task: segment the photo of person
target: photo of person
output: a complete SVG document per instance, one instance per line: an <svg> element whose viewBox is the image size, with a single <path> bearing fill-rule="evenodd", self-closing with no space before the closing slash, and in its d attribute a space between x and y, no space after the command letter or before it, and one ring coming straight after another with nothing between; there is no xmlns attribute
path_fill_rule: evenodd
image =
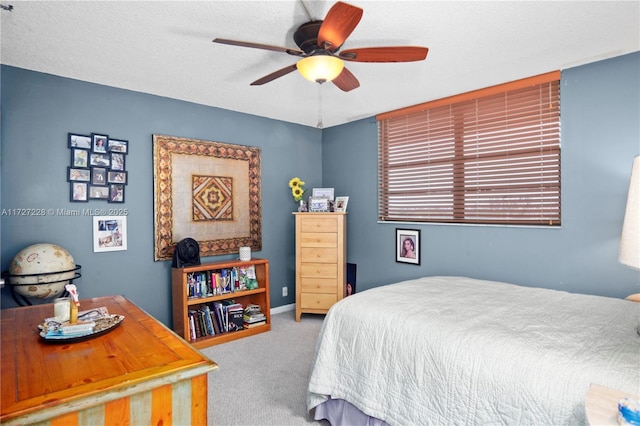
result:
<svg viewBox="0 0 640 426"><path fill-rule="evenodd" d="M119 184L112 184L114 185L110 185L110 194L109 201L112 202L124 202L124 189L123 185Z"/></svg>
<svg viewBox="0 0 640 426"><path fill-rule="evenodd" d="M72 157L73 167L85 168L88 167L88 151L81 149L72 149Z"/></svg>
<svg viewBox="0 0 640 426"><path fill-rule="evenodd" d="M82 181L86 182L90 181L90 170L88 169L81 169L69 167L68 170L68 181Z"/></svg>
<svg viewBox="0 0 640 426"><path fill-rule="evenodd" d="M72 185L72 201L88 201L87 196L87 184L85 183L74 182Z"/></svg>
<svg viewBox="0 0 640 426"><path fill-rule="evenodd" d="M99 153L106 153L107 151L107 138L106 136L98 135L94 135L93 138L93 151Z"/></svg>
<svg viewBox="0 0 640 426"><path fill-rule="evenodd" d="M108 175L107 179L108 183L121 183L126 184L127 182L127 172L121 172L109 171L107 177Z"/></svg>
<svg viewBox="0 0 640 426"><path fill-rule="evenodd" d="M115 153L111 153L111 170L118 171L123 171L125 167L124 164L124 154Z"/></svg>
<svg viewBox="0 0 640 426"><path fill-rule="evenodd" d="M396 262L408 263L420 265L420 230L404 229L396 229Z"/></svg>
<svg viewBox="0 0 640 426"><path fill-rule="evenodd" d="M89 197L93 199L102 199L107 200L109 197L109 188L106 186L90 186Z"/></svg>
<svg viewBox="0 0 640 426"><path fill-rule="evenodd" d="M109 156L106 154L92 153L90 156L90 165L93 166L98 166L109 167L110 163Z"/></svg>
<svg viewBox="0 0 640 426"><path fill-rule="evenodd" d="M92 184L95 185L106 185L106 172L107 172L105 168L100 168L94 167L91 172L92 176Z"/></svg>
<svg viewBox="0 0 640 426"><path fill-rule="evenodd" d="M416 259L415 246L415 242L411 236L401 236L402 240L402 243L400 256L405 258Z"/></svg>

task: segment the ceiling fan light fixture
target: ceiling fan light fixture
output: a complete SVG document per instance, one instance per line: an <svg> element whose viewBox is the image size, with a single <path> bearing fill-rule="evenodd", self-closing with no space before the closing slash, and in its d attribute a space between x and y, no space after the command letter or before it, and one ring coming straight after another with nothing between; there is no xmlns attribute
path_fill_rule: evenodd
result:
<svg viewBox="0 0 640 426"><path fill-rule="evenodd" d="M304 58L297 62L297 69L304 78L313 82L323 83L334 80L342 71L344 67L344 64L342 60L334 56L328 55L315 55Z"/></svg>

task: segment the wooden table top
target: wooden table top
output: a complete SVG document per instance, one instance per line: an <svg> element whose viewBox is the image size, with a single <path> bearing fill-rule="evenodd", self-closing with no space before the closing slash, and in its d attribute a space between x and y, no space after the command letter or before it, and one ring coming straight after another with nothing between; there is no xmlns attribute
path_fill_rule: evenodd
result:
<svg viewBox="0 0 640 426"><path fill-rule="evenodd" d="M623 398L639 399L639 396L595 384L591 384L585 400L585 408L588 421L590 425L596 426L602 426L609 425L616 426L619 424L617 420L618 412L618 401Z"/></svg>
<svg viewBox="0 0 640 426"><path fill-rule="evenodd" d="M108 296L81 300L80 311L105 306L111 314L125 315L125 319L119 326L107 333L89 340L71 343L49 343L40 338L37 326L46 318L53 316L53 304L47 304L1 310L1 395L0 422L38 410L54 407L61 404L68 405L90 396L104 400L113 399L144 390L177 373L183 378L195 377L216 369L217 365L207 358L162 324L122 296Z"/></svg>

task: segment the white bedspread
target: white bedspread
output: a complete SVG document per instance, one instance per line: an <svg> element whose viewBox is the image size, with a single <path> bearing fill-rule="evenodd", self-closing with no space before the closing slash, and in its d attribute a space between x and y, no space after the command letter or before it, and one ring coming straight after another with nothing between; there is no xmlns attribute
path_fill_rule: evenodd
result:
<svg viewBox="0 0 640 426"><path fill-rule="evenodd" d="M346 399L367 414L383 420L393 425L510 424L554 425L587 423L584 408L585 397L591 382L636 394L640 394L640 338L635 329L640 319L640 304L618 299L569 293L459 277L429 277L371 289L346 298L332 307L325 320L319 336L308 388L308 408L312 409L329 397Z"/></svg>

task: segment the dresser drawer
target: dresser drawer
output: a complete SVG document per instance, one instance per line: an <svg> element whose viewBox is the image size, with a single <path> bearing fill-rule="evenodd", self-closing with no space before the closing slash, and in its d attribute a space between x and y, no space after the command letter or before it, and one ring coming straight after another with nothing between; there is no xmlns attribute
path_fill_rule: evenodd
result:
<svg viewBox="0 0 640 426"><path fill-rule="evenodd" d="M302 263L300 267L300 277L304 279L305 278L337 278L337 264L307 263Z"/></svg>
<svg viewBox="0 0 640 426"><path fill-rule="evenodd" d="M299 247L337 247L337 233L310 232L305 232L300 234Z"/></svg>
<svg viewBox="0 0 640 426"><path fill-rule="evenodd" d="M333 217L318 217L311 216L307 217L301 217L301 223L302 229L306 232L315 232L332 233L336 233L338 229L337 220Z"/></svg>
<svg viewBox="0 0 640 426"><path fill-rule="evenodd" d="M302 277L301 280L301 289L302 293L329 293L336 294L337 290L337 278L310 278Z"/></svg>
<svg viewBox="0 0 640 426"><path fill-rule="evenodd" d="M308 262L323 263L337 263L337 248L308 248L302 247L300 250L300 261L304 263Z"/></svg>
<svg viewBox="0 0 640 426"><path fill-rule="evenodd" d="M303 293L301 296L301 309L319 309L328 310L331 306L337 302L337 296L334 294L307 294Z"/></svg>

